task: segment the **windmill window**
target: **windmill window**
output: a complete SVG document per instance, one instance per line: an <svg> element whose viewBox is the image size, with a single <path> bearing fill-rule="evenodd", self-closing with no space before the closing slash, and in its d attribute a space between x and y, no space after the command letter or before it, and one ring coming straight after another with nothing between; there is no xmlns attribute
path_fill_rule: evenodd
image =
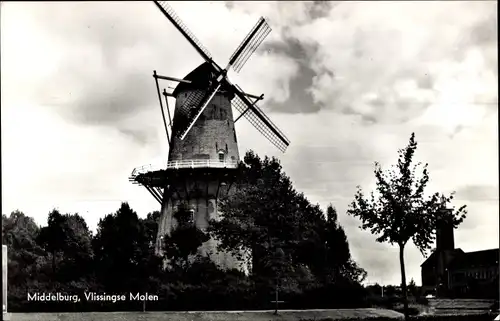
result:
<svg viewBox="0 0 500 321"><path fill-rule="evenodd" d="M195 213L194 209L190 209L189 214L190 212L189 223L193 224L195 220Z"/></svg>
<svg viewBox="0 0 500 321"><path fill-rule="evenodd" d="M215 104L212 104L213 107L211 115L211 119L216 119L217 107Z"/></svg>
<svg viewBox="0 0 500 321"><path fill-rule="evenodd" d="M219 160L220 162L224 162L225 154L223 152L219 152Z"/></svg>
<svg viewBox="0 0 500 321"><path fill-rule="evenodd" d="M227 119L227 115L226 110L225 111L222 107L220 110L220 120L225 120Z"/></svg>

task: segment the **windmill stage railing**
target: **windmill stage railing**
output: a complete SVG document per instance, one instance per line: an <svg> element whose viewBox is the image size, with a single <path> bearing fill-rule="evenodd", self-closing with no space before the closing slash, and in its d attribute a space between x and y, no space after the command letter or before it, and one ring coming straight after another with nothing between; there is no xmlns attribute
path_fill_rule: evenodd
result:
<svg viewBox="0 0 500 321"><path fill-rule="evenodd" d="M238 161L228 161L206 160L179 160L177 161L169 161L163 165L154 165L150 164L138 167L133 170L131 174L131 179L133 180L137 176L145 173L159 170L172 169L195 168L238 168Z"/></svg>

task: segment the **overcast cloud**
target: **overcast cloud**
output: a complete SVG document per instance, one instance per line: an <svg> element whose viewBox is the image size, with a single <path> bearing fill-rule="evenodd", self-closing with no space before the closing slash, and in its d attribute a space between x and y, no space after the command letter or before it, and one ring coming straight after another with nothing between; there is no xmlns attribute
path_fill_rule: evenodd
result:
<svg viewBox="0 0 500 321"><path fill-rule="evenodd" d="M173 2L172 7L222 66L260 16L266 16L273 31L239 74L230 73L230 78L251 94L266 94L262 108L292 141L287 153L281 155L245 121L237 123L241 154L251 148L261 155L277 155L297 189L324 208L331 203L339 210L339 219L346 229L354 259L369 272L368 282L399 284L398 249L375 242L375 237L358 229L359 222L344 214L358 184L367 190L374 187L373 162L378 160L385 168L396 160L398 149L404 147L413 131L420 145L415 158L429 164L431 181L428 192L457 192L454 206L468 205L469 217L455 233L456 246L468 251L498 247L498 116L497 3L492 1L456 2L319 2ZM142 216L160 207L147 191L127 181L133 167L166 160L167 148L152 74L155 69L161 74L181 78L203 61L153 4L148 2L2 2L1 9L2 214L19 208L43 225L52 207L82 214L93 229L104 214L115 211L121 201L127 201ZM406 253L408 275L420 284L420 265L423 260L417 249L410 245ZM167 88L176 84L162 83Z"/></svg>

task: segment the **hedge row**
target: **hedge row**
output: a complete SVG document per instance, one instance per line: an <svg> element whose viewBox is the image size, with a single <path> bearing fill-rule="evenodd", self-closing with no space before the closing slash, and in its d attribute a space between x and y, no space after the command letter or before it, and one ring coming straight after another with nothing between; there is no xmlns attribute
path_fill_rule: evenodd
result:
<svg viewBox="0 0 500 321"><path fill-rule="evenodd" d="M418 316L414 316L409 319L412 321L491 321L498 315L491 313L482 313L484 314L450 315L434 315ZM326 318L321 319L301 319L301 321L338 321L361 320L359 319L342 319ZM392 321L395 319L383 317L376 317L372 318L362 319L362 321Z"/></svg>

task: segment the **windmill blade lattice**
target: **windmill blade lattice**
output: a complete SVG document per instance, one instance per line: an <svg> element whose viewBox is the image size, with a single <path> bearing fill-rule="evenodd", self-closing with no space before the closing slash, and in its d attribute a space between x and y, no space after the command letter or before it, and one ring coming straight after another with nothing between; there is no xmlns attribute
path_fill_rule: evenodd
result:
<svg viewBox="0 0 500 321"><path fill-rule="evenodd" d="M218 91L221 86L221 85L220 81L212 91L208 91L204 98L202 100L197 106L199 106L197 111L196 109L191 109L189 116L189 123L185 129L180 132L180 137L182 141L201 115L212 99Z"/></svg>
<svg viewBox="0 0 500 321"><path fill-rule="evenodd" d="M253 108L249 108L248 104L243 101L239 96L235 96L231 102L233 107L241 113L244 113L243 116L265 137L282 152L285 152L290 142L286 136L280 131L256 104L253 104ZM236 85L235 86L240 92L244 92Z"/></svg>
<svg viewBox="0 0 500 321"><path fill-rule="evenodd" d="M206 97L206 92L199 90L195 91L192 91L187 97L185 101L182 105L177 107L184 115L189 115L190 112L193 107L198 106L201 104L204 99L205 95Z"/></svg>
<svg viewBox="0 0 500 321"><path fill-rule="evenodd" d="M154 1L155 3L160 9L174 25L187 39L203 57L205 60L209 61L212 59L212 55L209 52L194 35L187 27L182 21L170 5L165 1Z"/></svg>
<svg viewBox="0 0 500 321"><path fill-rule="evenodd" d="M251 55L255 52L262 42L272 30L271 28L263 17L261 17L256 24L247 35L237 48L233 54L230 58L229 64L232 65L234 71L238 73L249 59Z"/></svg>
<svg viewBox="0 0 500 321"><path fill-rule="evenodd" d="M223 69L212 60L212 56L208 51L186 26L171 7L164 1L154 1L157 6L162 12L186 39L192 45L208 64L210 69L211 78L208 90L196 90L191 92L180 108L181 119L177 119L175 135L183 140L189 131L194 125L207 106L218 91L220 87L228 85L228 89L236 95L232 100L232 106L241 113L240 117L243 116L264 136L281 151L284 152L288 146L290 142L286 137L270 120L262 111L261 109L249 100L244 92L238 86L231 84L227 78L227 71L231 67L238 73L270 32L271 28L262 16L251 30L240 44L229 60L227 67Z"/></svg>

